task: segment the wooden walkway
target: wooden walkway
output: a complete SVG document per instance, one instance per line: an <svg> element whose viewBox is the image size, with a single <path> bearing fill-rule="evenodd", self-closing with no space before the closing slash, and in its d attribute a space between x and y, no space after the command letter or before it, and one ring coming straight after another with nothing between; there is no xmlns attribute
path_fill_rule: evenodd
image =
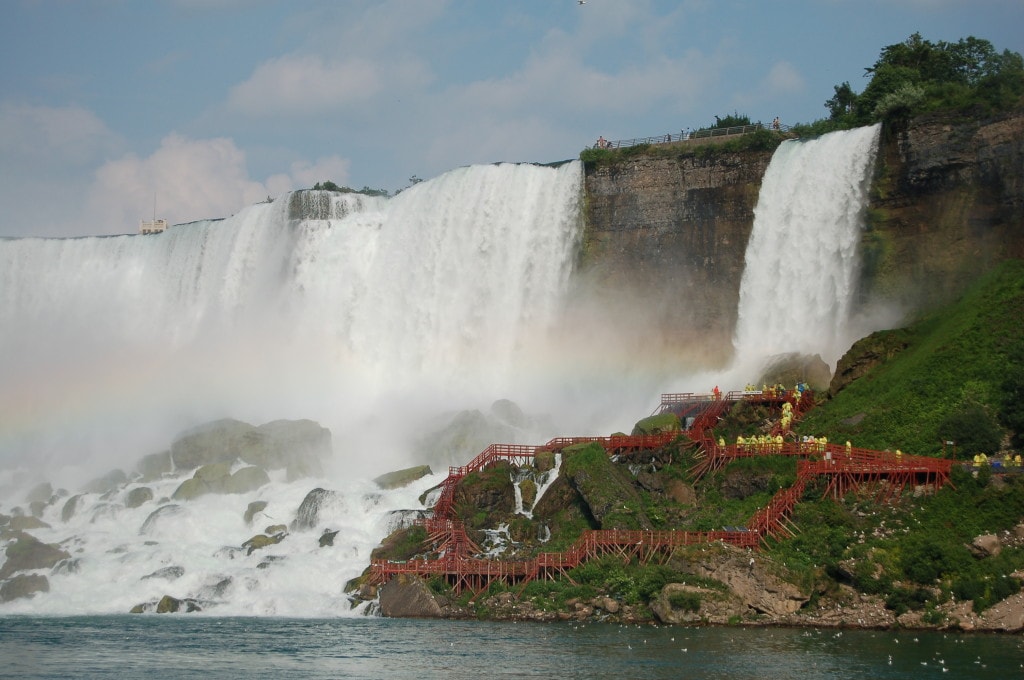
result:
<svg viewBox="0 0 1024 680"><path fill-rule="evenodd" d="M837 499L865 484L876 484L882 501L896 497L908 486L928 485L937 489L948 483L952 461L821 443L792 442L721 446L710 434L720 418L736 403L743 401L780 407L788 401L797 417L813 403L809 393L747 391L719 395L686 393L664 394L656 413L674 412L685 423L693 419L685 433L700 445L702 458L693 471L696 478L724 467L731 460L751 456L785 455L800 456L796 483L778 493L750 519L745 528L723 532L588 530L566 551L540 554L529 560L480 559L480 549L469 537L462 522L452 516L455 489L466 475L481 470L500 460L517 465L530 465L540 452L559 452L576 443L599 443L610 455L662 448L680 436L681 432L636 436L584 437L559 437L539 446L492 444L465 466L450 467L433 510L433 517L422 521L438 558L395 562L375 559L371 564L369 582L380 586L396 575L407 574L426 578L440 576L458 593L468 590L477 595L495 582L522 587L534 580L570 579L568 572L589 559L610 555L642 563L665 562L677 547L718 541L739 547L757 549L764 541L791 536L796 530L790 518L810 482L822 476L827 482L824 494Z"/></svg>

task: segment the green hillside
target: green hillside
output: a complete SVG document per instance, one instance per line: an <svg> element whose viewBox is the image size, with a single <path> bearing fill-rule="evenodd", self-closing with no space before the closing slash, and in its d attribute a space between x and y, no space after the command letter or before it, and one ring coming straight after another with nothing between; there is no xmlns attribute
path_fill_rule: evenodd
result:
<svg viewBox="0 0 1024 680"><path fill-rule="evenodd" d="M955 441L957 458L969 458L977 453L996 454L1004 434L1020 436L1019 396L1024 375L1024 260L1008 261L979 280L958 302L902 330L879 332L857 343L848 356L881 355L877 365L811 412L797 427L798 434L826 434L831 441L851 440L855 446L877 449L900 449L908 453L941 455L944 441Z"/></svg>

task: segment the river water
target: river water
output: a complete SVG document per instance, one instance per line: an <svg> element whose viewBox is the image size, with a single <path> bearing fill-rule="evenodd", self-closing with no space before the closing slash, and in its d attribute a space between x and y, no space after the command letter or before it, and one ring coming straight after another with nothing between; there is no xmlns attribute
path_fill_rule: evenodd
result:
<svg viewBox="0 0 1024 680"><path fill-rule="evenodd" d="M648 678L920 678L936 673L951 678L1009 678L1024 675L1024 640L1020 636L911 632L771 628L663 627L565 623L541 624L426 620L238 618L142 615L62 618L30 617L0 617L0 677L7 678L277 678L479 678L483 677Z"/></svg>

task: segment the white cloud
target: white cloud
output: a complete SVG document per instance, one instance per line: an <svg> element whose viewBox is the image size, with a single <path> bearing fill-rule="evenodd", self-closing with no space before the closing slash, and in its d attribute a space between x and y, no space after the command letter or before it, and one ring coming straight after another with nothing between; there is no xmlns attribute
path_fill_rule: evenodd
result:
<svg viewBox="0 0 1024 680"><path fill-rule="evenodd" d="M289 55L261 64L246 81L232 88L228 96L227 105L229 111L251 116L270 116L287 115L310 116L350 108L372 99L382 88L382 79L375 64L361 59L329 63L317 56L303 56Z"/></svg>
<svg viewBox="0 0 1024 680"><path fill-rule="evenodd" d="M342 186L348 185L350 162L335 155L312 162L304 161L293 163L291 167L291 179L296 187L308 188L317 183L328 180Z"/></svg>
<svg viewBox="0 0 1024 680"><path fill-rule="evenodd" d="M173 133L163 140L159 149L146 159L130 154L104 164L96 172L89 200L89 212L97 221L102 233L118 233L135 230L139 219L150 218L155 198L158 216L176 222L229 215L244 206L267 197L265 185L249 179L245 163L245 154L228 138L192 140Z"/></svg>
<svg viewBox="0 0 1024 680"><path fill-rule="evenodd" d="M343 184L348 178L348 161L334 155L313 162L299 161L292 164L290 174L275 174L262 181L252 179L248 173L245 153L229 138L191 139L173 133L165 138L154 153L145 158L130 154L104 164L96 171L88 202L88 212L93 224L99 227L98 233L121 233L135 231L139 220L151 217L155 197L157 217L173 223L228 216L246 206L293 189L311 186L316 181L330 179Z"/></svg>
<svg viewBox="0 0 1024 680"><path fill-rule="evenodd" d="M58 161L64 166L76 166L91 162L98 156L121 147L122 141L92 112L76 106L58 108L9 103L0 104L0 157L4 158L4 166L16 162L22 166L26 163L37 165L47 164Z"/></svg>

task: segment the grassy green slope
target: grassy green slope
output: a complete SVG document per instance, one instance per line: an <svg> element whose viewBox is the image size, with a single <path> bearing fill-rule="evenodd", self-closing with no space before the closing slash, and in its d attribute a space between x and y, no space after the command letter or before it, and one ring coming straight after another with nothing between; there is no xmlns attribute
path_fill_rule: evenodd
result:
<svg viewBox="0 0 1024 680"><path fill-rule="evenodd" d="M995 417L1000 399L1000 387L1012 359L1024 350L1024 260L1008 261L979 280L958 302L908 328L906 337L910 345L893 359L886 361L811 412L797 427L798 434L826 434L832 442L851 440L855 446L878 449L898 449L915 454L938 454L942 451L943 428L955 414L974 407ZM975 451L959 451L957 457L970 457Z"/></svg>

